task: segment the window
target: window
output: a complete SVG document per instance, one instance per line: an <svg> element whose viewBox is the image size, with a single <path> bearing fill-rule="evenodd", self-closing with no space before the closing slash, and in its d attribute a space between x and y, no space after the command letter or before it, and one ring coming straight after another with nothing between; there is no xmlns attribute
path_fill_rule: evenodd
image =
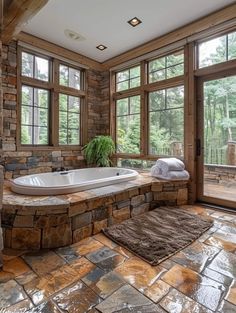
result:
<svg viewBox="0 0 236 313"><path fill-rule="evenodd" d="M22 53L22 65L21 72L22 76L25 76L33 78L44 81L49 81L49 60L29 53L23 52Z"/></svg>
<svg viewBox="0 0 236 313"><path fill-rule="evenodd" d="M114 128L114 139L116 142L116 148L117 156L124 160L122 164L136 165L141 164L147 164L139 159L146 159L154 160L159 156L173 156L182 157L184 153L184 57L183 48L170 54L155 59L144 61L138 66L126 69L113 74L115 77L116 90L113 94L114 103L112 108L112 112ZM131 90L132 79L137 79L138 76L139 84L135 89ZM140 79L141 75L146 76L141 83ZM134 70L135 68L136 74L134 75ZM122 88L122 93L119 92Z"/></svg>
<svg viewBox="0 0 236 313"><path fill-rule="evenodd" d="M175 53L159 58L149 61L148 68L149 76L148 74L148 79L149 83L151 83L163 80L182 75L184 74L184 55L182 50Z"/></svg>
<svg viewBox="0 0 236 313"><path fill-rule="evenodd" d="M48 145L48 131L49 109L49 92L46 90L22 85L22 94L21 117L21 140L22 144L41 145Z"/></svg>
<svg viewBox="0 0 236 313"><path fill-rule="evenodd" d="M20 113L21 117L20 138L21 145L44 145L48 146L69 145L74 145L76 146L81 144L81 108L84 104L85 93L83 90L83 77L84 73L81 69L72 67L58 62L58 60L27 51L20 51L21 55L21 74L20 78L21 86L21 100ZM56 73L59 73L59 82L53 77L58 77Z"/></svg>
<svg viewBox="0 0 236 313"><path fill-rule="evenodd" d="M59 99L59 144L68 144L79 145L80 143L80 98L63 94L60 94Z"/></svg>
<svg viewBox="0 0 236 313"><path fill-rule="evenodd" d="M181 87L176 87L153 92L149 93L149 154L160 155L174 155L183 156L183 147L184 125L184 86L179 86Z"/></svg>
<svg viewBox="0 0 236 313"><path fill-rule="evenodd" d="M74 88L80 90L81 86L81 75L80 70L60 64L60 74L59 81L60 85L69 87Z"/></svg>
<svg viewBox="0 0 236 313"><path fill-rule="evenodd" d="M121 91L129 89L140 86L140 66L137 66L132 68L116 73L116 91Z"/></svg>
<svg viewBox="0 0 236 313"><path fill-rule="evenodd" d="M199 49L199 58L198 60L199 68L201 68L209 66L227 61L231 60L236 59L236 32L234 32L200 43L198 47Z"/></svg>
<svg viewBox="0 0 236 313"><path fill-rule="evenodd" d="M132 97L125 98L116 101L116 117L117 133L116 131L117 136L116 140L117 146L117 152L122 153L127 153L140 154L140 96L134 96Z"/></svg>

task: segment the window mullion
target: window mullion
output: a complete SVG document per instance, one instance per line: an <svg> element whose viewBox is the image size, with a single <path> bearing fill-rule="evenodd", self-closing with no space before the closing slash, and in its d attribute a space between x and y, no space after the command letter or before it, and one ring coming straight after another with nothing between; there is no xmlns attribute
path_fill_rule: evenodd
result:
<svg viewBox="0 0 236 313"><path fill-rule="evenodd" d="M140 144L141 150L140 148L141 155L147 155L148 153L148 114L147 109L148 105L147 100L147 94L144 89L144 85L146 84L146 62L142 60L141 65L141 87L140 102L141 100L140 106L141 104L140 111Z"/></svg>
<svg viewBox="0 0 236 313"><path fill-rule="evenodd" d="M51 124L50 135L51 145L54 146L58 146L59 144L59 93L55 90L57 89L56 87L59 83L59 61L54 59L52 63L51 64L52 80L53 84L53 89L51 90L50 109L50 126Z"/></svg>

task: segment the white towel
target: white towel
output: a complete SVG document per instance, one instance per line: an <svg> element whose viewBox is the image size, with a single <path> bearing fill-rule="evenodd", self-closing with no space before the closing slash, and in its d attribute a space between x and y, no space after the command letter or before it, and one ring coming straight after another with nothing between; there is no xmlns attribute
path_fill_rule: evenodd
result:
<svg viewBox="0 0 236 313"><path fill-rule="evenodd" d="M166 176L168 172L173 171L182 171L186 168L185 167L184 163L180 160L176 158L161 158L156 161L156 167L160 169L162 175Z"/></svg>
<svg viewBox="0 0 236 313"><path fill-rule="evenodd" d="M188 180L190 177L189 173L185 170L181 171L170 171L166 173L168 174L164 175L160 174L154 176L155 175L151 175L153 176L157 178L159 178L167 180Z"/></svg>
<svg viewBox="0 0 236 313"><path fill-rule="evenodd" d="M159 175L162 175L162 172L160 168L159 168L155 165L151 167L151 176L156 177Z"/></svg>

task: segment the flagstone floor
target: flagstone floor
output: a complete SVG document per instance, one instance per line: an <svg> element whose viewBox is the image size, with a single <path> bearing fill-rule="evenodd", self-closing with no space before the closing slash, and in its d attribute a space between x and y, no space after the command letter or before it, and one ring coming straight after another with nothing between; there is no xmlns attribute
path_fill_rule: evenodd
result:
<svg viewBox="0 0 236 313"><path fill-rule="evenodd" d="M101 234L85 239L78 243L60 249L36 252L4 250L4 267L0 274L0 313L31 313L35 312L50 313L66 312L71 313L97 312L108 313L116 312L123 313L152 313L156 312L183 313L208 313L212 312L225 313L231 313L236 312L236 215L220 211L216 211L196 205L184 207L195 214L210 215L214 218L214 226L200 237L197 241L157 266L153 267L111 241Z"/></svg>

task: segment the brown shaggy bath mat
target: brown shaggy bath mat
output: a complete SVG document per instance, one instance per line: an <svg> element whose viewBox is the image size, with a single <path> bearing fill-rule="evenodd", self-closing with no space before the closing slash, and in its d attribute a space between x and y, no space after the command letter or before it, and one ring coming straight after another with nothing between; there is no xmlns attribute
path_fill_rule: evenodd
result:
<svg viewBox="0 0 236 313"><path fill-rule="evenodd" d="M104 234L120 245L128 249L152 265L156 265L165 259L187 246L199 237L204 232L212 226L213 222L210 218L196 215L178 207L161 207L147 213L143 214L107 228L103 230Z"/></svg>

